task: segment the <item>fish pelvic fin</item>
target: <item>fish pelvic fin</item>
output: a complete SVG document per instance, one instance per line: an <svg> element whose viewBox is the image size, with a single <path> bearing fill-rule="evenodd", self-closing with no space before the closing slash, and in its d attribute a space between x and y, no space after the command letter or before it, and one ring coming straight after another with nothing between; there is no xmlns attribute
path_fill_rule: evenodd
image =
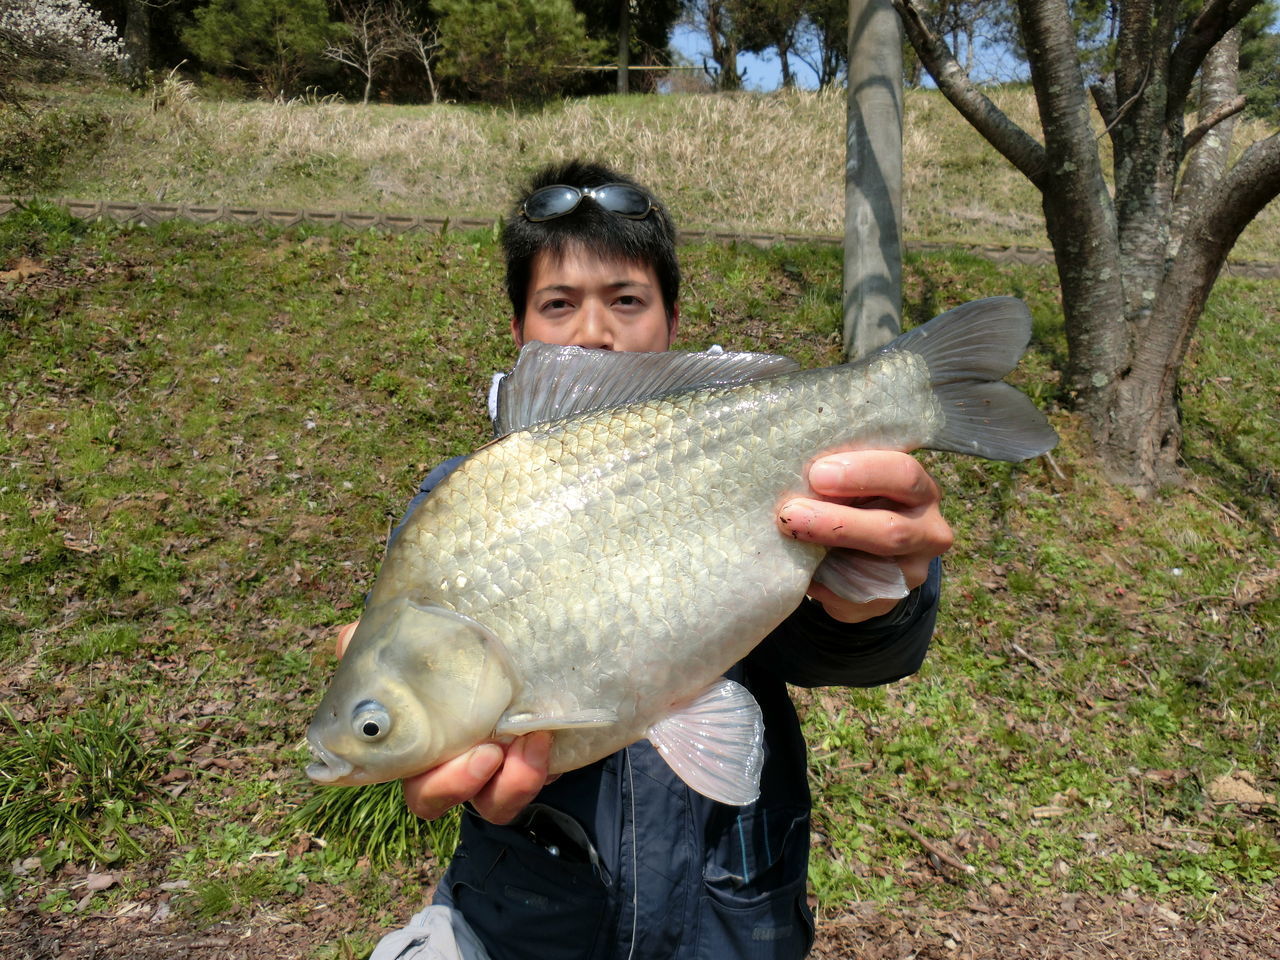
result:
<svg viewBox="0 0 1280 960"><path fill-rule="evenodd" d="M903 599L909 592L901 568L892 560L852 549L836 548L830 550L814 573L814 579L844 599L854 603L863 603L878 599Z"/></svg>
<svg viewBox="0 0 1280 960"><path fill-rule="evenodd" d="M886 351L906 350L921 357L927 365L932 388L945 421L926 445L931 448L979 456L996 460L1019 461L1040 455L1055 447L1058 437L1046 419L1025 394L1001 380L1017 365L1031 337L1031 316L1024 302L1014 297L994 297L962 304L907 332L882 349Z"/></svg>
<svg viewBox="0 0 1280 960"><path fill-rule="evenodd" d="M647 737L675 773L692 789L720 803L742 806L757 800L760 792L759 783L764 760L762 713L752 694L738 683L723 678L649 728Z"/></svg>

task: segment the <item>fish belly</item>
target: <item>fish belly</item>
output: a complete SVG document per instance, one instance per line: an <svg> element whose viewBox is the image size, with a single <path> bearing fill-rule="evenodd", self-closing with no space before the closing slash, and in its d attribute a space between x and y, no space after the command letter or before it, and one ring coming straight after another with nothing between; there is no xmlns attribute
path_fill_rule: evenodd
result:
<svg viewBox="0 0 1280 960"><path fill-rule="evenodd" d="M417 511L387 559L375 593L406 592L416 603L446 606L487 626L505 643L522 685L510 712L557 718L610 710L616 724L564 728L557 733L551 768L556 771L582 766L644 736L648 727L715 680L796 608L826 550L782 536L774 522L779 504L790 495L809 492L803 476L812 457L835 449L918 445L911 436L890 444L887 439L915 400L899 397L887 409L866 399L885 390L871 380L833 385L830 371L809 371L777 380L637 404L510 435L476 453L455 471Z"/></svg>

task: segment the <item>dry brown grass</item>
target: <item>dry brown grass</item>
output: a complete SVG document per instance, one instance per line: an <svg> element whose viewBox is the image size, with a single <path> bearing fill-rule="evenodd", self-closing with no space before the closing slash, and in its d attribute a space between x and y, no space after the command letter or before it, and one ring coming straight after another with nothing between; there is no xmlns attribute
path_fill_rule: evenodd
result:
<svg viewBox="0 0 1280 960"><path fill-rule="evenodd" d="M370 209L461 217L491 217L503 210L515 184L536 165L575 154L603 159L631 172L667 199L679 223L686 228L829 235L842 233L845 101L843 91L583 99L528 112L449 105L393 107L298 101L284 104L195 100L183 94L179 109L154 110L133 101L118 104L117 134L91 167L71 172L64 192L88 198L123 200L164 199L330 209ZM904 122L904 232L909 242L1046 245L1038 194L936 91L907 91ZM1280 211L1271 208L1242 238L1237 257L1272 258L1280 228ZM1033 101L1028 90L1005 87L992 93L998 105L1028 130L1039 132ZM1258 123L1241 123L1236 141L1246 143L1270 132Z"/></svg>

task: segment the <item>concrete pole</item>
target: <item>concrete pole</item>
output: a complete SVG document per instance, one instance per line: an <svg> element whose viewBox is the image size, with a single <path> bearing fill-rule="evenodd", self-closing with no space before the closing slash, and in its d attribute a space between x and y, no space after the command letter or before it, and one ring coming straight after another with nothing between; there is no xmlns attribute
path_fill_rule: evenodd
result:
<svg viewBox="0 0 1280 960"><path fill-rule="evenodd" d="M901 259L902 109L903 95L902 32L899 19L889 0L850 0L844 263L844 314L843 331L845 354L851 358L863 355L891 340L901 330Z"/></svg>

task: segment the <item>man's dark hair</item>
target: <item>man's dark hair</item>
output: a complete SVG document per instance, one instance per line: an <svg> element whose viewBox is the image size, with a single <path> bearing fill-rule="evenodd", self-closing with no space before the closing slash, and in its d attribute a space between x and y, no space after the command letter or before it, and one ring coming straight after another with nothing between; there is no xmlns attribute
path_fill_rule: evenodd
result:
<svg viewBox="0 0 1280 960"><path fill-rule="evenodd" d="M617 182L634 186L653 199L652 192L632 179L600 164L574 160L546 166L535 173L519 197L504 227L502 238L507 267L506 285L516 318L523 323L533 261L544 249L553 259L563 257L568 249L578 246L602 257L654 267L669 321L673 316L679 292L680 274L675 251L675 226L665 210L654 200L656 208L641 220L628 219L605 209L586 196L571 214L540 222L530 222L520 211L524 199L540 188L558 184L586 188Z"/></svg>

